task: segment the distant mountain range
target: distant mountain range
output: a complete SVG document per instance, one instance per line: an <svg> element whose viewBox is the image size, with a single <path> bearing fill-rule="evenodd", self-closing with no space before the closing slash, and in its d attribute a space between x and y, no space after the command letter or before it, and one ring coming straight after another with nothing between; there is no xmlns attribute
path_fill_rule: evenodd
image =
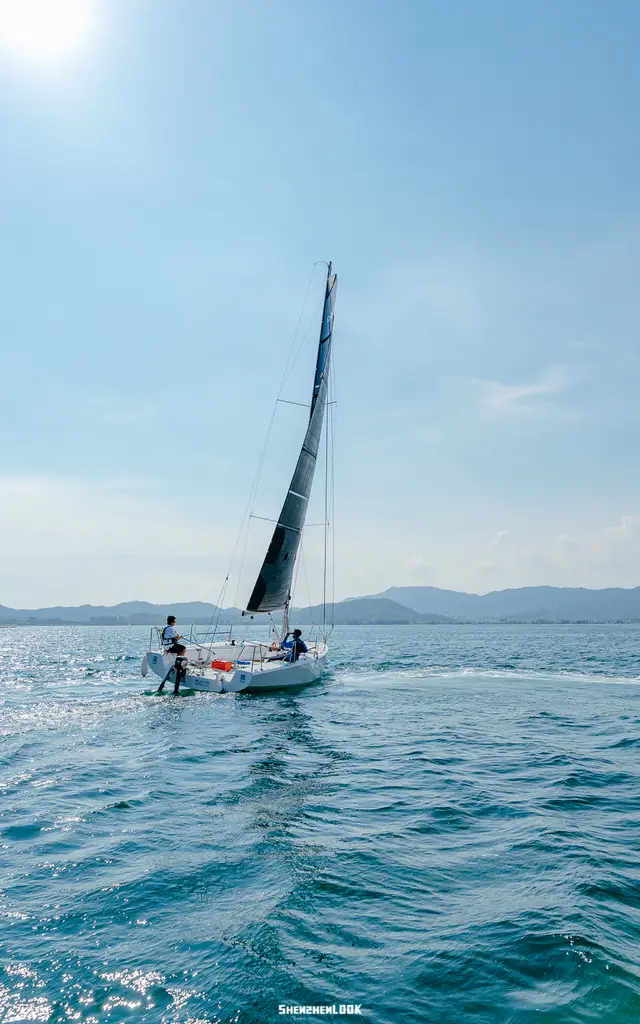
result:
<svg viewBox="0 0 640 1024"><path fill-rule="evenodd" d="M85 605L74 607L61 606L32 610L17 610L0 605L0 624L29 624L156 625L163 623L169 613L176 615L178 622L206 625L215 620L223 625L249 621L238 608L218 609L215 605L204 602L177 603L169 605L156 605L145 602L126 602L112 606L97 606ZM421 613L385 598L354 599L336 604L333 612L331 604L327 606L326 618L338 624L391 624L414 623L443 623L452 621L448 617L432 613ZM292 610L292 620L306 625L322 621L322 605ZM259 623L268 621L267 615L253 615L253 619Z"/></svg>
<svg viewBox="0 0 640 1024"><path fill-rule="evenodd" d="M632 589L613 588L598 590L579 588L531 587L497 591L483 595L470 594L431 587L392 587L380 594L348 599L327 608L327 619L339 624L378 624L480 622L523 622L640 621L640 586ZM59 606L34 610L14 609L0 605L0 624L27 624L156 625L163 622L169 613L175 614L179 623L207 624L214 618L224 625L242 622L242 611L236 608L217 609L215 605L204 602L192 602L161 605L136 600L111 606ZM322 620L322 606L293 609L292 619L304 626ZM266 616L256 615L256 622L266 621Z"/></svg>
<svg viewBox="0 0 640 1024"><path fill-rule="evenodd" d="M366 597L349 600L327 606L327 620L339 625L428 623L432 624L453 622L452 618L433 612L423 613L382 596ZM322 605L293 610L291 618L302 624L307 624L322 621Z"/></svg>
<svg viewBox="0 0 640 1024"><path fill-rule="evenodd" d="M640 619L640 587L630 589L616 588L597 590L540 586L495 591L484 595L471 594L432 587L393 587L374 597L392 600L424 614L435 613L460 621L514 620L521 621L631 621Z"/></svg>

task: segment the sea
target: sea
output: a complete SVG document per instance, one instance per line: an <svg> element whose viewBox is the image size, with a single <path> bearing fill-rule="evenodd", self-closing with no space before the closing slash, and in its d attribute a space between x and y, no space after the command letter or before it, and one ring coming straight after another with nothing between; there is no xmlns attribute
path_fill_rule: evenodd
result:
<svg viewBox="0 0 640 1024"><path fill-rule="evenodd" d="M640 1021L640 627L631 625L421 625L335 628L324 680L298 692L148 697L138 670L149 630L136 627L23 627L0 629L0 1021L181 1024L260 1024L288 1019L358 1020L386 1024L630 1024Z"/></svg>

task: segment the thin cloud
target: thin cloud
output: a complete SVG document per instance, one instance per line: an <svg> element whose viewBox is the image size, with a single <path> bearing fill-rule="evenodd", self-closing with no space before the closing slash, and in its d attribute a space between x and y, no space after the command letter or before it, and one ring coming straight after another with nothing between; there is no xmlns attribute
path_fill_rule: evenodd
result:
<svg viewBox="0 0 640 1024"><path fill-rule="evenodd" d="M538 585L601 587L614 586L637 586L640 582L640 517L625 514L614 525L605 525L591 531L550 534L527 539L500 530L488 544L488 556L470 569L479 590L498 589L511 586Z"/></svg>
<svg viewBox="0 0 640 1024"><path fill-rule="evenodd" d="M551 403L551 399L568 391L572 382L567 371L561 368L551 368L539 380L523 384L507 384L493 380L482 380L476 381L479 391L479 405L484 414L493 417L535 416L548 413Z"/></svg>
<svg viewBox="0 0 640 1024"><path fill-rule="evenodd" d="M212 523L209 515L187 510L170 501L170 496L154 491L145 494L136 481L117 480L89 482L49 476L0 474L0 603L16 607L31 607L44 604L59 594L64 603L115 602L133 596L173 598L186 595L215 600L235 537L226 523ZM64 580L64 590L60 592L59 581Z"/></svg>

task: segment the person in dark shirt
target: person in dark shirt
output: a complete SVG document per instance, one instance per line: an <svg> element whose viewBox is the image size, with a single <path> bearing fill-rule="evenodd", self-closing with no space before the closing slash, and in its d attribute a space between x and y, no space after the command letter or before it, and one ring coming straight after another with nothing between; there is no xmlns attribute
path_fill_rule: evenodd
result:
<svg viewBox="0 0 640 1024"><path fill-rule="evenodd" d="M282 647L284 652L284 659L290 662L296 662L302 653L308 653L308 647L302 639L302 634L300 629L295 629L292 634L288 632L282 642Z"/></svg>

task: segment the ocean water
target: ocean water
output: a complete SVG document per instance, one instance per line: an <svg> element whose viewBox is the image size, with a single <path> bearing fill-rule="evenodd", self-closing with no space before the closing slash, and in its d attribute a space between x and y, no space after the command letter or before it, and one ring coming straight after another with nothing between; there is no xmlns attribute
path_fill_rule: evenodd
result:
<svg viewBox="0 0 640 1024"><path fill-rule="evenodd" d="M329 671L322 682L293 694L145 698L138 668L149 631L135 628L18 628L1 630L0 737L0 1021L208 1023L283 1020L279 1006L360 1006L358 1019L385 1024L640 1022L640 628L629 626L419 627L335 629Z"/></svg>

